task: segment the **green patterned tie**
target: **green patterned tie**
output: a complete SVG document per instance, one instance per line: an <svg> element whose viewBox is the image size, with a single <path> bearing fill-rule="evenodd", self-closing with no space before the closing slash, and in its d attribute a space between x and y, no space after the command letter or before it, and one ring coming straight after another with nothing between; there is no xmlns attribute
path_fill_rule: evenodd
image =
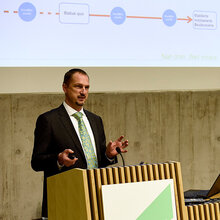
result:
<svg viewBox="0 0 220 220"><path fill-rule="evenodd" d="M82 118L83 114L80 112L78 112L72 115L77 119L78 123L79 131L83 147L87 162L87 168L89 169L93 169L98 167L97 157L96 157L89 134Z"/></svg>

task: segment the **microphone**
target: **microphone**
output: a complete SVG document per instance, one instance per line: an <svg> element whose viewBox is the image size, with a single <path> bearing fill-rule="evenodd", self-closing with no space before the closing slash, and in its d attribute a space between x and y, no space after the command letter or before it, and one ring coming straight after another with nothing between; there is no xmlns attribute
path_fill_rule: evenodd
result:
<svg viewBox="0 0 220 220"><path fill-rule="evenodd" d="M118 153L118 155L119 153L122 159L123 165L124 167L125 165L124 159L122 155L121 150L119 147L116 147L116 150Z"/></svg>

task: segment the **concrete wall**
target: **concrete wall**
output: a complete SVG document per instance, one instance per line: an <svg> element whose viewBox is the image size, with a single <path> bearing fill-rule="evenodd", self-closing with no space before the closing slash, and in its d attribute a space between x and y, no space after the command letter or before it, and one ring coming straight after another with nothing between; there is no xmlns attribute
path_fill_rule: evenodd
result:
<svg viewBox="0 0 220 220"><path fill-rule="evenodd" d="M106 132L107 140L114 139L123 133L129 141L129 150L125 157L126 164L137 164L142 161L149 163L153 163L164 162L168 160L180 161L182 165L182 172L183 176L184 190L191 188L197 188L208 189L212 184L219 172L220 164L219 156L220 152L220 91L178 91L174 92L150 92L128 93L91 93L86 108L102 116ZM9 220L33 219L40 216L42 192L42 173L37 173L32 170L30 166L30 162L33 145L33 135L36 119L39 114L59 105L63 99L63 95L59 94L2 94L0 97L0 147L1 151L0 158L0 186L0 219ZM119 165L121 165L121 160L119 157Z"/></svg>

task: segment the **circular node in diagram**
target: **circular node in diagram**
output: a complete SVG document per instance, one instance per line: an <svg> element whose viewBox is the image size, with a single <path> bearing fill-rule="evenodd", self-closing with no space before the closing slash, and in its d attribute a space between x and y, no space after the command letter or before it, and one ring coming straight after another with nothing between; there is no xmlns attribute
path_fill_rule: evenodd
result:
<svg viewBox="0 0 220 220"><path fill-rule="evenodd" d="M21 4L18 10L19 17L24 21L28 22L33 20L36 16L36 9L34 5L28 2L24 2L26 3Z"/></svg>
<svg viewBox="0 0 220 220"><path fill-rule="evenodd" d="M120 7L114 7L116 8L112 9L111 14L111 18L112 22L118 25L123 24L126 19L126 14L124 10L125 9L123 9Z"/></svg>
<svg viewBox="0 0 220 220"><path fill-rule="evenodd" d="M162 17L164 24L171 27L172 26L176 23L177 18L176 14L173 10L169 9L164 12Z"/></svg>

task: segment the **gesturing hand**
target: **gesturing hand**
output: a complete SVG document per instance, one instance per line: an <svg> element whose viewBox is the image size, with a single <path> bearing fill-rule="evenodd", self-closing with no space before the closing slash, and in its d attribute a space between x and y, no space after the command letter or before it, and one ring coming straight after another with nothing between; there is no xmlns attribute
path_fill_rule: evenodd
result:
<svg viewBox="0 0 220 220"><path fill-rule="evenodd" d="M125 149L128 145L128 140L124 141L121 140L125 137L124 136L120 136L118 139L113 142L111 140L108 144L106 150L106 156L109 158L113 158L119 153L116 151L116 147L119 147L121 151L121 153L125 153L128 151Z"/></svg>
<svg viewBox="0 0 220 220"><path fill-rule="evenodd" d="M61 166L65 166L68 167L74 165L78 159L78 158L75 157L74 159L71 159L68 157L70 153L74 153L75 152L70 149L65 149L63 152L59 153L58 157L58 161Z"/></svg>

